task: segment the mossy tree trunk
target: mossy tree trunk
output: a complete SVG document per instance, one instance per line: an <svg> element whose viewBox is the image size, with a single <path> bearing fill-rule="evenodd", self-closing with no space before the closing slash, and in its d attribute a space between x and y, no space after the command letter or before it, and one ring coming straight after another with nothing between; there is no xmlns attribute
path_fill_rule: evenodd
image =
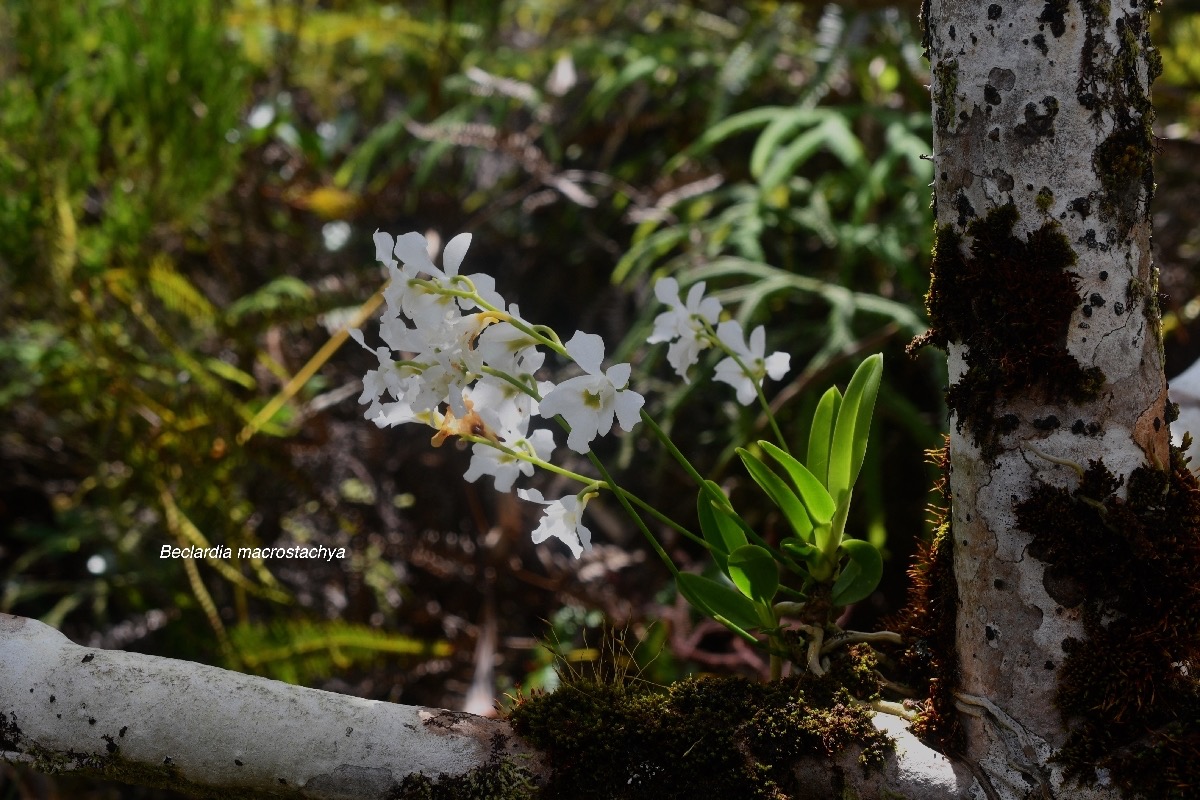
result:
<svg viewBox="0 0 1200 800"><path fill-rule="evenodd" d="M1079 731L1077 721L1062 712L1060 690L1068 669L1089 645L1088 603L1098 576L1079 574L1092 560L1048 556L1029 519L1051 512L1033 500L1053 486L1086 504L1123 503L1138 468L1167 469L1171 463L1155 272L1150 253L1153 136L1148 87L1160 68L1148 37L1149 0L1051 0L1044 2L930 0L926 10L926 41L932 72L937 240L929 302L932 342L946 347L949 356L951 424L951 527L942 546L952 550L956 591L957 698L966 756L992 798L1116 796L1105 772L1089 774L1055 758ZM1079 775L1093 783L1089 790L1059 788ZM1097 458L1120 486L1087 470ZM1078 528L1078 520L1051 520L1048 528Z"/></svg>

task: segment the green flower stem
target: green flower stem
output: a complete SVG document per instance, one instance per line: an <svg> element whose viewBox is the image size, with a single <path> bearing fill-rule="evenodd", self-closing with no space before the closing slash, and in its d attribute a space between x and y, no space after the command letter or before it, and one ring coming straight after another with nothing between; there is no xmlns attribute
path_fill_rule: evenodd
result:
<svg viewBox="0 0 1200 800"><path fill-rule="evenodd" d="M469 288L463 289L448 288L440 285L434 280L415 278L409 280L409 285L419 286L435 294L464 299L469 299L498 321L507 322L533 339L539 344L546 346L564 357L570 357L556 332L544 325L530 325L484 300L477 292L472 281L464 276L453 276L451 283L461 283Z"/></svg>
<svg viewBox="0 0 1200 800"><path fill-rule="evenodd" d="M641 508L657 520L710 551L714 547L701 537L682 526L647 502L636 495L618 486L619 493Z"/></svg>
<svg viewBox="0 0 1200 800"><path fill-rule="evenodd" d="M640 412L640 418L650 429L654 435L673 457L683 468L697 485L702 488L705 486L705 480L691 463L655 421L643 408Z"/></svg>
<svg viewBox="0 0 1200 800"><path fill-rule="evenodd" d="M600 473L627 513L635 522L653 549L671 572L674 578L678 579L679 571L676 565L636 511L631 504L625 493L617 484L598 457L589 450L588 457L593 465Z"/></svg>
<svg viewBox="0 0 1200 800"><path fill-rule="evenodd" d="M640 413L642 421L649 427L656 437L696 483L702 491L708 491L705 480L686 457L644 409ZM794 565L794 561L779 553L775 548L771 546L736 513L732 517L750 540L773 553L776 557Z"/></svg>
<svg viewBox="0 0 1200 800"><path fill-rule="evenodd" d="M486 365L481 368L483 373L500 379L508 383L523 393L540 402L542 398L535 388L526 383L518 377Z"/></svg>
<svg viewBox="0 0 1200 800"><path fill-rule="evenodd" d="M597 484L596 479L563 468L529 453L509 447L503 444L481 436L463 435L459 438L472 443L488 445L516 459L532 464L537 467L584 484ZM707 549L711 550L712 546L701 537L681 525L635 494L618 485L609 483L606 487L612 490L619 498L623 497L633 504L641 508L653 518ZM637 520L635 512L625 509ZM608 479L598 482L605 486Z"/></svg>
<svg viewBox="0 0 1200 800"><path fill-rule="evenodd" d="M596 479L564 468L523 451L515 449L486 437L467 434L463 434L458 438L476 444L481 444L490 446L513 458L530 463L540 468L586 485L596 483Z"/></svg>

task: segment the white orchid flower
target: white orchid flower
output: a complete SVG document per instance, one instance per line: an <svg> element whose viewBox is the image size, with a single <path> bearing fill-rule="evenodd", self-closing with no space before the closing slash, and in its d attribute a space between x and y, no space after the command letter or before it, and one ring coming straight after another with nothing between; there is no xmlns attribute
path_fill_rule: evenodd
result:
<svg viewBox="0 0 1200 800"><path fill-rule="evenodd" d="M631 431L638 421L640 410L644 404L644 398L635 391L626 389L632 367L626 363L614 365L605 372L601 372L605 344L600 336L577 331L565 346L570 357L587 373L564 381L547 394L540 403L539 414L548 419L560 414L572 429L568 437L568 447L579 454L588 453L592 439L610 432L615 418L625 431Z"/></svg>
<svg viewBox="0 0 1200 800"><path fill-rule="evenodd" d="M777 352L765 356L765 329L760 325L751 333L748 346L745 341L742 327L737 321L726 321L719 325L716 332L721 343L738 356L749 370L749 374L743 370L732 357L727 357L716 365L714 379L735 387L738 402L744 405L752 404L756 396L756 387L768 376L775 380L781 379L790 369L790 355L782 352Z"/></svg>
<svg viewBox="0 0 1200 800"><path fill-rule="evenodd" d="M540 491L519 489L517 493L522 499L547 506L539 525L532 533L532 540L537 545L551 537L557 537L569 547L576 558L580 557L584 551L591 549L591 531L580 521L588 500L596 494L586 492L582 498L577 495L570 495L554 501L546 501Z"/></svg>
<svg viewBox="0 0 1200 800"><path fill-rule="evenodd" d="M716 325L722 308L716 298L704 298L705 282L699 282L690 287L686 300L681 303L678 283L674 278L664 277L655 284L655 296L670 309L655 318L654 329L647 342L652 344L670 341L668 352L668 362L685 382L689 382L688 369L697 362L700 352L711 345L705 331L705 323Z"/></svg>

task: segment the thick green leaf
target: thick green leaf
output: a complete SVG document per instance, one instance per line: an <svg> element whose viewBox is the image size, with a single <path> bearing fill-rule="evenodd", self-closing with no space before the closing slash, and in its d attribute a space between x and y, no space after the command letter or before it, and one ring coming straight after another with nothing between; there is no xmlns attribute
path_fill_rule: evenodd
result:
<svg viewBox="0 0 1200 800"><path fill-rule="evenodd" d="M765 440L758 442L762 449L782 466L789 476L808 512L815 527L830 523L836 510L836 503L822 484L803 464L780 448Z"/></svg>
<svg viewBox="0 0 1200 800"><path fill-rule="evenodd" d="M820 550L812 544L795 537L787 537L780 541L780 547L787 553L795 556L805 561L813 561L820 557Z"/></svg>
<svg viewBox="0 0 1200 800"><path fill-rule="evenodd" d="M738 448L737 452L752 477L780 509L800 539L810 543L813 539L813 523L804 505L786 483L759 459L743 448Z"/></svg>
<svg viewBox="0 0 1200 800"><path fill-rule="evenodd" d="M839 547L848 555L849 559L831 590L831 602L836 606L843 606L863 600L871 594L879 584L882 575L883 565L882 558L878 550L867 541L856 539L843 539Z"/></svg>
<svg viewBox="0 0 1200 800"><path fill-rule="evenodd" d="M677 586L680 592L694 607L723 624L735 633L752 642L758 642L748 631L760 627L759 617L754 602L727 586L702 576L691 573L680 572L677 577Z"/></svg>
<svg viewBox="0 0 1200 800"><path fill-rule="evenodd" d="M830 387L819 401L810 430L807 454L807 468L824 486L828 487L828 471L830 451L835 423L842 399L840 391L835 387Z"/></svg>
<svg viewBox="0 0 1200 800"><path fill-rule="evenodd" d="M771 602L779 587L779 569L774 557L768 549L747 543L729 554L727 562L727 572L733 582L744 595L760 603L767 604Z"/></svg>
<svg viewBox="0 0 1200 800"><path fill-rule="evenodd" d="M848 496L861 468L866 449L874 407L879 388L882 372L882 355L874 354L863 361L852 377L842 401L838 414L830 451L828 479L826 485L831 495L842 505L844 496Z"/></svg>
<svg viewBox="0 0 1200 800"><path fill-rule="evenodd" d="M706 481L697 498L697 512L703 536L712 548L711 552L721 571L727 571L727 555L747 543L746 536L735 518L735 514L721 489L713 481Z"/></svg>

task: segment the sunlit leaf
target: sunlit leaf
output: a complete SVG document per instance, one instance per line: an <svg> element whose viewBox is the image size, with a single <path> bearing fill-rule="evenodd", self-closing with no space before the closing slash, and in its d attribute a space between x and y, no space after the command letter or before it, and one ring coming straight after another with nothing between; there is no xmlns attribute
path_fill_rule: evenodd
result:
<svg viewBox="0 0 1200 800"><path fill-rule="evenodd" d="M759 441L763 450L781 465L789 476L808 512L814 527L828 524L832 519L836 510L836 503L822 484L801 462L768 441Z"/></svg>
<svg viewBox="0 0 1200 800"><path fill-rule="evenodd" d="M697 499L697 512L704 540L712 546L712 555L722 570L726 571L726 559L728 554L747 543L746 536L734 517L735 513L719 487L711 481L706 481L706 486L700 490Z"/></svg>
<svg viewBox="0 0 1200 800"><path fill-rule="evenodd" d="M756 545L748 544L738 548L729 554L727 571L731 579L741 592L751 599L764 604L770 603L779 588L779 568L771 552Z"/></svg>
<svg viewBox="0 0 1200 800"><path fill-rule="evenodd" d="M812 542L813 523L804 505L793 491L788 487L784 481L760 460L744 448L738 448L737 452L751 476L781 511L799 538L805 541Z"/></svg>
<svg viewBox="0 0 1200 800"><path fill-rule="evenodd" d="M839 547L850 558L843 568L831 591L831 602L836 606L843 606L858 602L869 596L879 584L882 576L883 564L880 552L868 542L857 539L843 539Z"/></svg>
<svg viewBox="0 0 1200 800"><path fill-rule="evenodd" d="M827 486L831 495L841 504L843 495L847 495L854 484L864 459L876 397L878 393L882 372L882 355L876 354L864 360L852 377L839 409L830 452Z"/></svg>

